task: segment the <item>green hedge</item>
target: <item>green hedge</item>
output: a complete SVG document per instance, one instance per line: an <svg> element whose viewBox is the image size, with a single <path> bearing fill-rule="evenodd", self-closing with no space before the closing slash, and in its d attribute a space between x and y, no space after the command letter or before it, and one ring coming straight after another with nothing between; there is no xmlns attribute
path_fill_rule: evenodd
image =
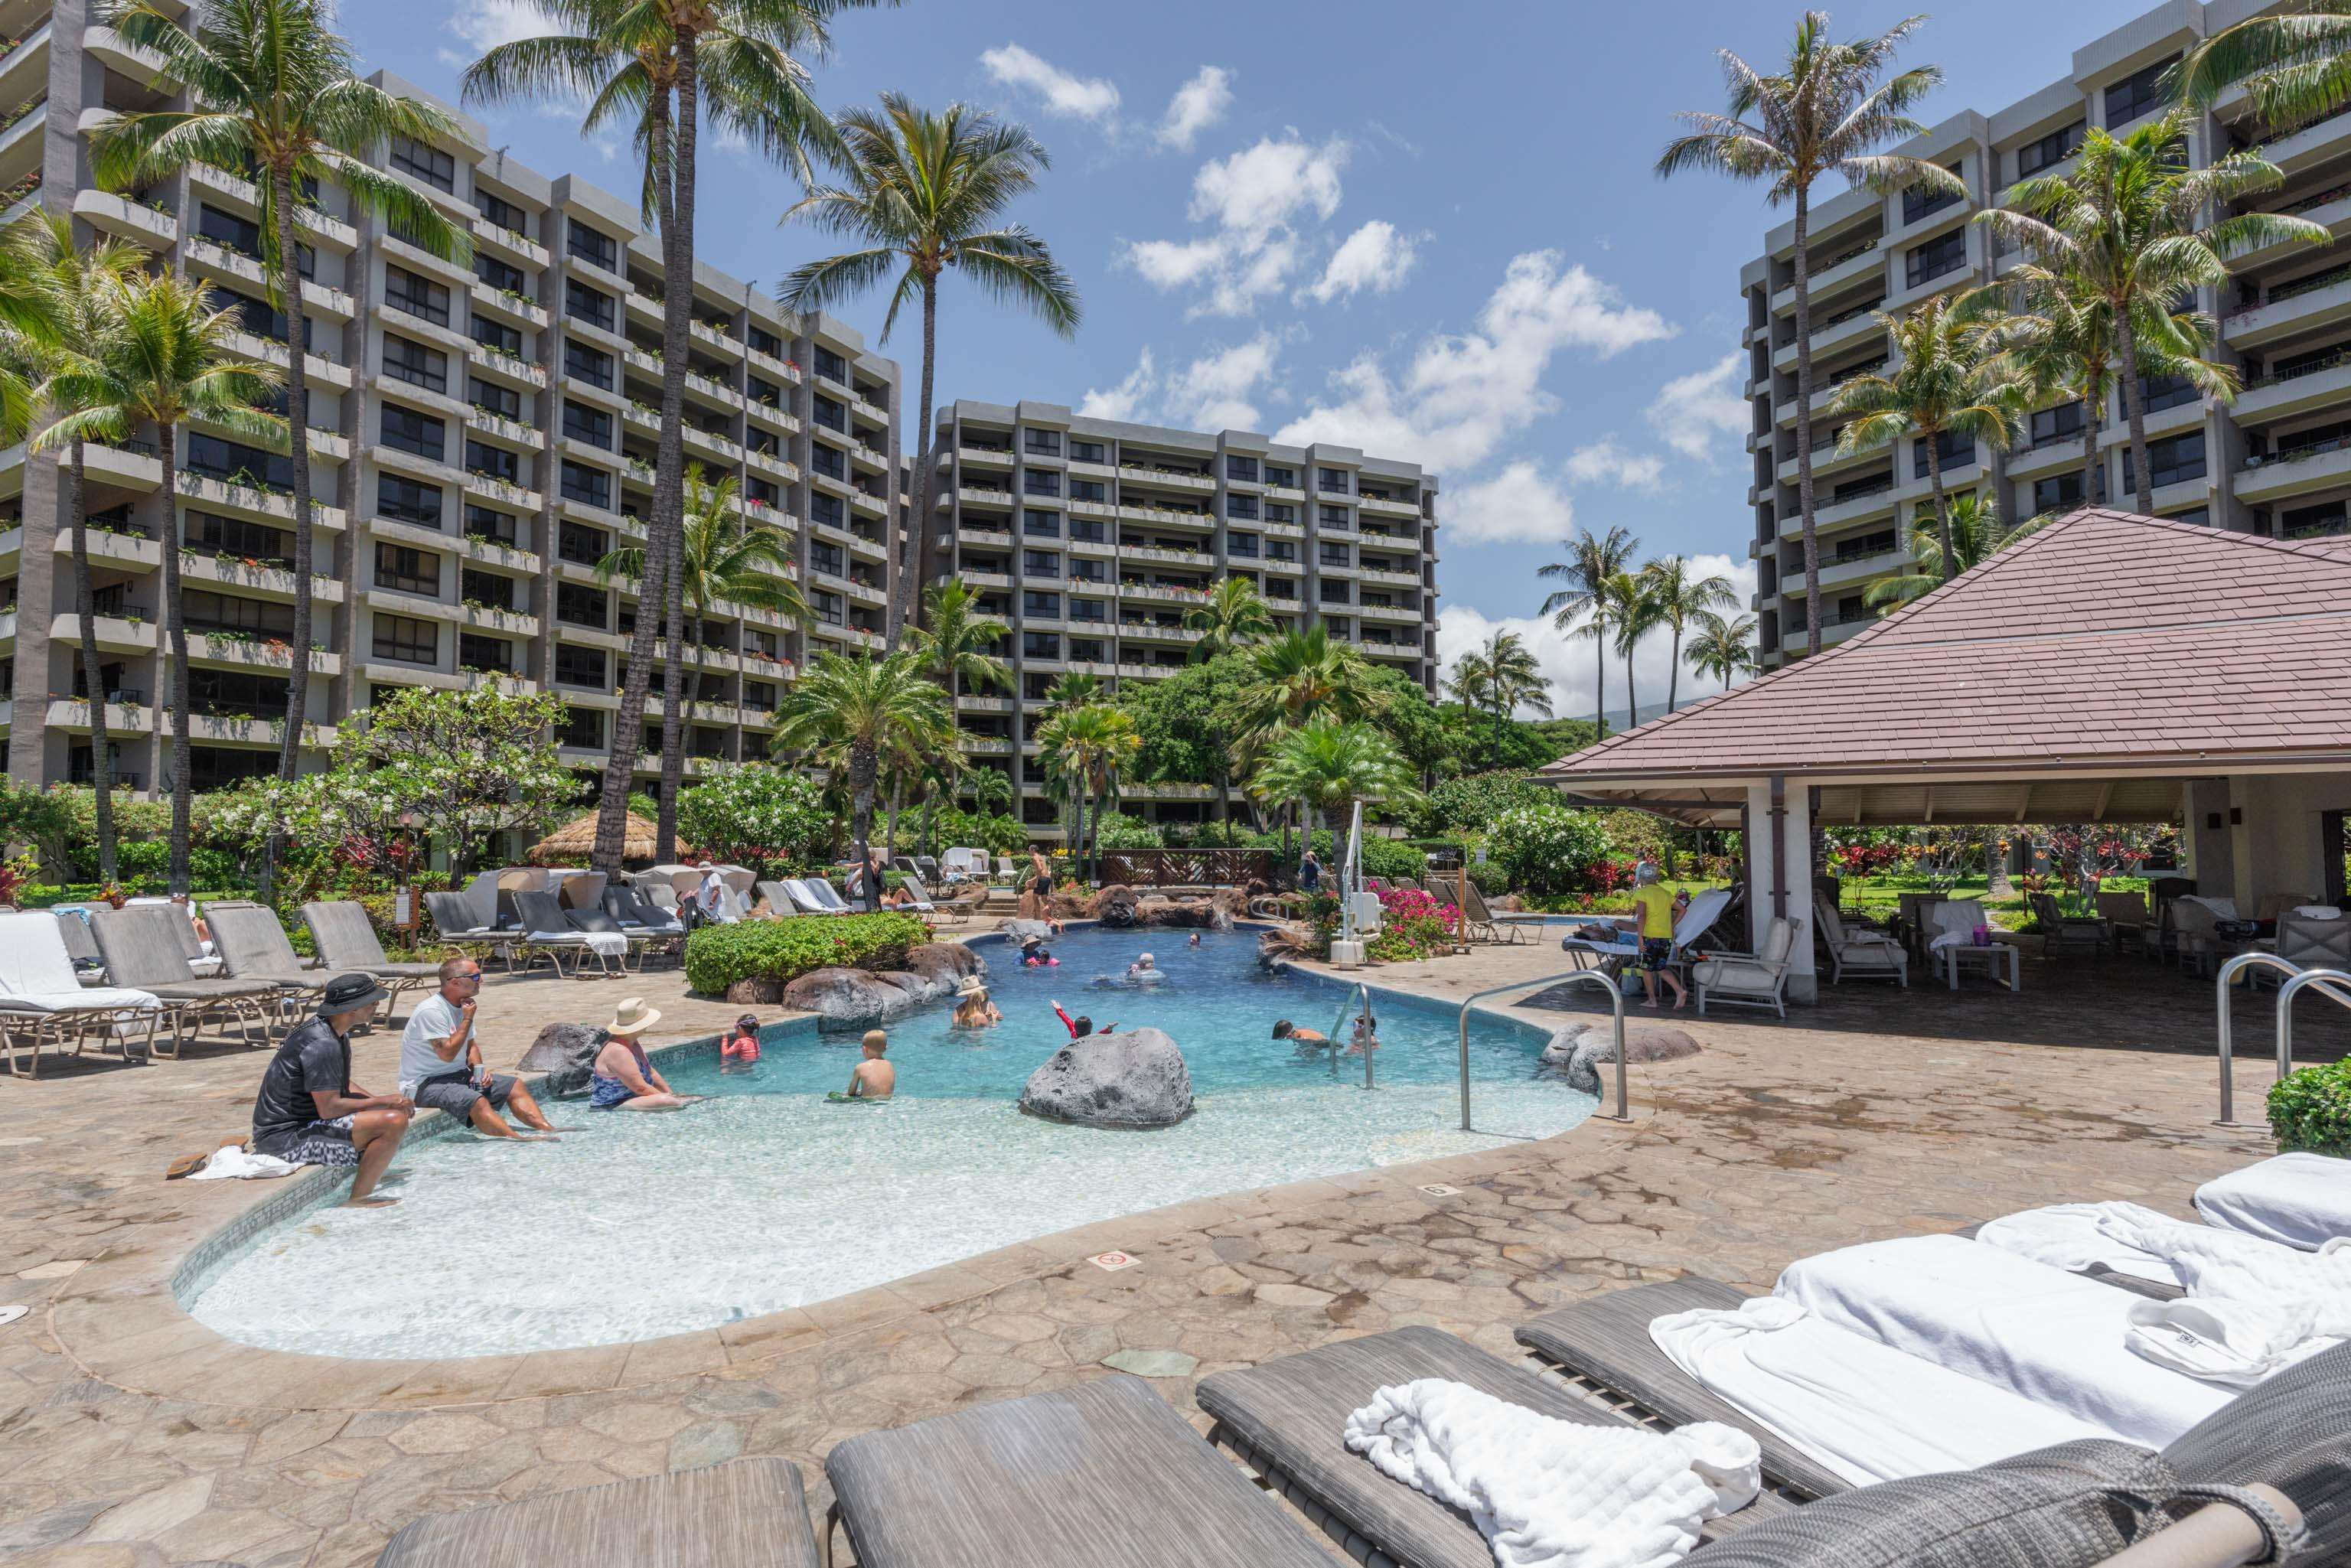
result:
<svg viewBox="0 0 2351 1568"><path fill-rule="evenodd" d="M2297 1069L2273 1085L2267 1101L2267 1117L2280 1149L2351 1157L2351 1058L2332 1064Z"/></svg>
<svg viewBox="0 0 2351 1568"><path fill-rule="evenodd" d="M899 967L909 950L928 942L928 931L918 918L905 915L884 913L843 916L747 921L700 928L688 936L684 967L691 989L705 996L721 996L736 982L747 979L789 980L815 969L834 966L883 969Z"/></svg>

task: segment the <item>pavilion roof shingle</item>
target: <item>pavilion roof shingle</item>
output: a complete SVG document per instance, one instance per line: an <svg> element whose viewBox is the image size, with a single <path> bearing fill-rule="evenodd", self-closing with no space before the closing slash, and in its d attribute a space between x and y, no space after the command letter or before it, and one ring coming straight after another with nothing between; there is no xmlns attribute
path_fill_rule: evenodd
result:
<svg viewBox="0 0 2351 1568"><path fill-rule="evenodd" d="M2225 759L2339 752L2351 758L2351 538L2289 542L2096 508L2078 512L2000 553L1842 644L1552 763L1543 775L1561 783L1787 772L1871 772L2178 764L2219 772Z"/></svg>

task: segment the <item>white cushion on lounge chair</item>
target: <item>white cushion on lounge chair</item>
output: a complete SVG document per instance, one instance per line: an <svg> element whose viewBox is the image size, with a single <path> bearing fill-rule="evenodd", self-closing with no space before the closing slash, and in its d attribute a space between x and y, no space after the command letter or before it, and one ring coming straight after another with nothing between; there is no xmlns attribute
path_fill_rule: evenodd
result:
<svg viewBox="0 0 2351 1568"><path fill-rule="evenodd" d="M831 913L854 913L856 907L847 904L827 878L811 878L804 880L804 884L819 907Z"/></svg>
<svg viewBox="0 0 2351 1568"><path fill-rule="evenodd" d="M2194 1206L2209 1224L2258 1236L2306 1250L2314 1250L2335 1238L2351 1236L2351 1160L2302 1151L2273 1156L2205 1183L2194 1195Z"/></svg>
<svg viewBox="0 0 2351 1568"><path fill-rule="evenodd" d="M811 915L831 915L840 912L819 899L808 879L783 879L782 885L793 902L802 913Z"/></svg>
<svg viewBox="0 0 2351 1568"><path fill-rule="evenodd" d="M154 994L127 988L87 987L79 983L55 915L42 910L0 915L0 998L17 1011L51 1013L97 1009L158 1009L162 1004Z"/></svg>

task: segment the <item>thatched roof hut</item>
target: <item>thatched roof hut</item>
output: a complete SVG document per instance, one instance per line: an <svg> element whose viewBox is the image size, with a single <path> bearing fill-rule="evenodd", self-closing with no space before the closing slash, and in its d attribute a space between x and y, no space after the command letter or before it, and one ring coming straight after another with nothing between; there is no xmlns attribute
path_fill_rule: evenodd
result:
<svg viewBox="0 0 2351 1568"><path fill-rule="evenodd" d="M598 814L590 812L581 816L527 850L525 859L531 863L549 866L584 865L590 862L594 849ZM633 812L624 816L623 864L641 865L653 862L657 849L656 825Z"/></svg>

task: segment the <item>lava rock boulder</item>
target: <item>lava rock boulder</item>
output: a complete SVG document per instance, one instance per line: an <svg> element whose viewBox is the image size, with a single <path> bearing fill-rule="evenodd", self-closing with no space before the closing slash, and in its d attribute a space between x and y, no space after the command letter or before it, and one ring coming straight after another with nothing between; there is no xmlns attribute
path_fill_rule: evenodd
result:
<svg viewBox="0 0 2351 1568"><path fill-rule="evenodd" d="M1073 1040L1032 1074L1019 1099L1020 1111L1050 1120L1091 1126L1139 1129L1170 1126L1188 1117L1196 1107L1187 1066L1174 1039L1157 1029L1143 1028Z"/></svg>
<svg viewBox="0 0 2351 1568"><path fill-rule="evenodd" d="M828 967L808 972L793 979L783 990L782 1006L817 1013L820 1030L831 1032L862 1030L889 1022L912 1011L917 1004L916 988L892 983L881 977L855 967Z"/></svg>
<svg viewBox="0 0 2351 1568"><path fill-rule="evenodd" d="M595 1055L608 1037L602 1030L590 1025L558 1021L544 1027L516 1067L522 1073L559 1073L573 1070L584 1071L591 1067Z"/></svg>
<svg viewBox="0 0 2351 1568"><path fill-rule="evenodd" d="M1602 1092L1601 1066L1616 1061L1612 1028L1605 1024L1574 1024L1557 1032L1541 1055L1544 1067L1562 1072L1572 1088L1596 1094ZM1626 1026L1627 1056L1632 1063L1667 1061L1699 1054L1701 1047L1689 1034L1678 1029L1656 1025L1635 1024Z"/></svg>

